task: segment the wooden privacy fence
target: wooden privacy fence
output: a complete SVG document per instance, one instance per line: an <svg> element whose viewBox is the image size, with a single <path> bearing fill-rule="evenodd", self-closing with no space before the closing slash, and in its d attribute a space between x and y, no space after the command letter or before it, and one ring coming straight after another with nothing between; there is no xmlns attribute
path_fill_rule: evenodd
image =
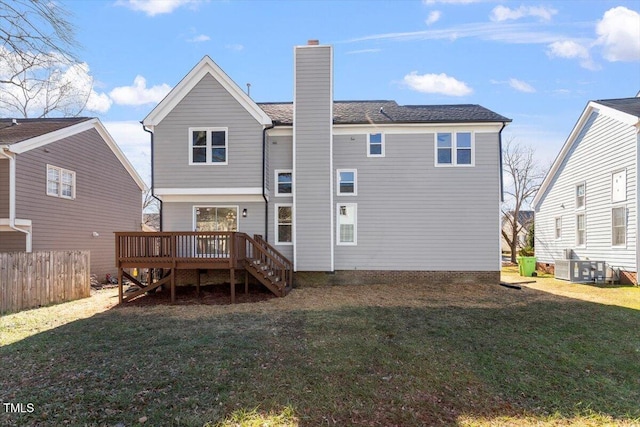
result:
<svg viewBox="0 0 640 427"><path fill-rule="evenodd" d="M41 306L74 300L90 296L90 251L40 251L31 253L22 252L0 253L0 314L4 314Z"/></svg>

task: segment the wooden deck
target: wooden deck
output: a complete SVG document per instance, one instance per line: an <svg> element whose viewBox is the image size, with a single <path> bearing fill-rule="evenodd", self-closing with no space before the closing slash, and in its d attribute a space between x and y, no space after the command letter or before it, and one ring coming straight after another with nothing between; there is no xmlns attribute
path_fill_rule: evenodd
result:
<svg viewBox="0 0 640 427"><path fill-rule="evenodd" d="M227 269L230 273L231 301L235 303L236 270L245 270L245 290L247 286L249 274L278 296L285 296L291 288L293 280L293 266L291 262L259 236L251 237L244 233L234 232L115 232L116 267L118 267L119 303L125 302L163 285L169 285L171 290L171 301L175 302L176 270L194 270ZM125 270L135 268L148 270L147 280L144 284ZM138 286L139 290L123 295L123 278L127 278ZM197 274L199 288L199 274Z"/></svg>

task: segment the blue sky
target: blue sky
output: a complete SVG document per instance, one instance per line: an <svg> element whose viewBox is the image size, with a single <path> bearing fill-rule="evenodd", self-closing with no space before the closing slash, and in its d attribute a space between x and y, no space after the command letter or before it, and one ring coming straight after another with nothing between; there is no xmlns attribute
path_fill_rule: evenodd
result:
<svg viewBox="0 0 640 427"><path fill-rule="evenodd" d="M543 1L441 0L407 1L279 1L119 0L115 1L64 1L77 27L78 57L87 64L95 85L89 114L99 116L145 179L149 179L149 137L138 124L160 100L205 55L209 55L243 90L250 82L252 98L257 101L292 101L293 47L313 38L334 46L334 93L337 100L393 99L400 104L479 104L514 120L505 131L505 137L534 147L541 164L551 163L589 100L635 96L640 90L640 1L577 0Z"/></svg>

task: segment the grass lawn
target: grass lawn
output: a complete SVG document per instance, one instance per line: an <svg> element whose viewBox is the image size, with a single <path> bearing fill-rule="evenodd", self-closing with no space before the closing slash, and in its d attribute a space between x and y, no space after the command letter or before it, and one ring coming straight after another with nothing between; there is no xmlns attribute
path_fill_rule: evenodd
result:
<svg viewBox="0 0 640 427"><path fill-rule="evenodd" d="M395 426L450 425L473 426L640 425L640 288L606 288L558 283L551 279L539 279L519 290L493 285L417 286L353 286L295 289L288 297L235 305L171 305L115 307L115 291L103 291L89 299L0 317L0 402L33 406L33 412L13 413L0 406L0 425L217 426Z"/></svg>

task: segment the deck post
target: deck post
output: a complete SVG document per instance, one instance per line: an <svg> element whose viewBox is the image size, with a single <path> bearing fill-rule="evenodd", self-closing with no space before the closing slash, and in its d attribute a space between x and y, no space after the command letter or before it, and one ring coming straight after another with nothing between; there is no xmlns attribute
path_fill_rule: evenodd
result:
<svg viewBox="0 0 640 427"><path fill-rule="evenodd" d="M249 293L248 289L249 281L249 274L247 270L245 268L245 282L244 280L245 288L245 294L247 294Z"/></svg>
<svg viewBox="0 0 640 427"><path fill-rule="evenodd" d="M119 294L119 304L122 304L123 302L123 271L122 267L119 267L118 270L118 274Z"/></svg>
<svg viewBox="0 0 640 427"><path fill-rule="evenodd" d="M176 268L175 267L175 262L174 265L171 270L171 297L171 304L175 303L176 295L176 281L175 272Z"/></svg>
<svg viewBox="0 0 640 427"><path fill-rule="evenodd" d="M230 285L231 299L231 303L235 305L235 269L231 266L230 273Z"/></svg>
<svg viewBox="0 0 640 427"><path fill-rule="evenodd" d="M199 298L201 295L201 288L200 290L201 282L201 271L200 269L196 269L196 283L197 297Z"/></svg>

